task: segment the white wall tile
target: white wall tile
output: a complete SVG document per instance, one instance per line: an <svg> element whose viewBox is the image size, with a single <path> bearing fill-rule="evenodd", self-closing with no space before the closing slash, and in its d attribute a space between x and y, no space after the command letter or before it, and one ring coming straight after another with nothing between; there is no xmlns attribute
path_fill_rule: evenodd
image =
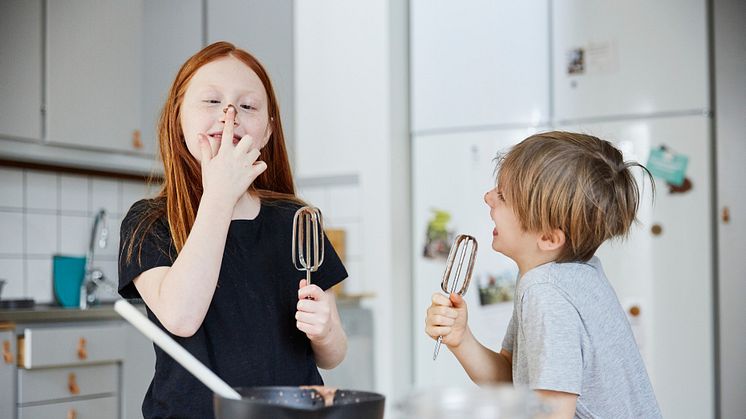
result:
<svg viewBox="0 0 746 419"><path fill-rule="evenodd" d="M52 286L52 260L51 257L49 259L39 260L26 260L27 272L27 292L28 296L34 299L38 303L50 303L54 301Z"/></svg>
<svg viewBox="0 0 746 419"><path fill-rule="evenodd" d="M57 215L37 214L26 214L26 253L38 255L51 255L57 252Z"/></svg>
<svg viewBox="0 0 746 419"><path fill-rule="evenodd" d="M147 185L145 182L129 181L122 181L120 205L118 212L121 214L126 214L132 204L144 198L148 198L153 197L149 194Z"/></svg>
<svg viewBox="0 0 746 419"><path fill-rule="evenodd" d="M120 205L119 202L119 182L112 180L100 178L93 178L92 183L92 188L90 212L95 214L100 208L104 208L110 214L115 214L119 212Z"/></svg>
<svg viewBox="0 0 746 419"><path fill-rule="evenodd" d="M326 212L331 223L336 218L356 218L361 216L360 199L361 197L359 185L340 185L338 186L328 186L329 196L329 200Z"/></svg>
<svg viewBox="0 0 746 419"><path fill-rule="evenodd" d="M109 216L107 220L108 234L107 243L106 247L102 249L98 247L98 235L95 251L95 255L117 256L118 254L121 219Z"/></svg>
<svg viewBox="0 0 746 419"><path fill-rule="evenodd" d="M0 168L0 207L23 208L23 173L22 169L8 168Z"/></svg>
<svg viewBox="0 0 746 419"><path fill-rule="evenodd" d="M99 287L96 294L100 301L102 302L115 300L119 298L117 290L118 282L118 261L101 261L94 264L103 271L105 280L105 284Z"/></svg>
<svg viewBox="0 0 746 419"><path fill-rule="evenodd" d="M60 244L59 253L67 255L85 255L88 249L90 237L89 235L93 219L88 216L60 216Z"/></svg>
<svg viewBox="0 0 746 419"><path fill-rule="evenodd" d="M30 209L57 210L58 206L58 191L57 176L55 173L26 170L26 210Z"/></svg>
<svg viewBox="0 0 746 419"><path fill-rule="evenodd" d="M60 210L65 211L71 211L88 212L89 204L89 182L88 178L84 176L66 175L60 175Z"/></svg>
<svg viewBox="0 0 746 419"><path fill-rule="evenodd" d="M17 259L0 259L0 279L7 281L0 295L0 299L16 299L25 297L25 287L23 271L23 265L24 261L21 257Z"/></svg>
<svg viewBox="0 0 746 419"><path fill-rule="evenodd" d="M19 255L20 257L23 253L23 214L17 213L0 212L0 253L5 254Z"/></svg>

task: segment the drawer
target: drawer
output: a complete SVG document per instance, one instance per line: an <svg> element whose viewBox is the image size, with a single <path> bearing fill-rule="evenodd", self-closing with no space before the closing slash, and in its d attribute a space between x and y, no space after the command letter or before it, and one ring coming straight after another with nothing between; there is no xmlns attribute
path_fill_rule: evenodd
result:
<svg viewBox="0 0 746 419"><path fill-rule="evenodd" d="M92 399L86 400L25 407L19 408L19 419L115 419L119 417L118 410L118 401L116 397L108 397L106 398Z"/></svg>
<svg viewBox="0 0 746 419"><path fill-rule="evenodd" d="M114 325L65 327L25 328L24 333L20 366L28 369L33 368L113 362L123 360L125 349L125 330L122 324Z"/></svg>
<svg viewBox="0 0 746 419"><path fill-rule="evenodd" d="M117 364L98 365L45 369L18 370L18 402L21 404L74 397L97 395L115 395L118 389L119 377L119 368Z"/></svg>

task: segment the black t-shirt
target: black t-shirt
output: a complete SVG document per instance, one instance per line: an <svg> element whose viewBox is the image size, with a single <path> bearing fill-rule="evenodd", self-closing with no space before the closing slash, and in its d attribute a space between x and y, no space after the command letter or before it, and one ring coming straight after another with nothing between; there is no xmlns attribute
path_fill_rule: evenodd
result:
<svg viewBox="0 0 746 419"><path fill-rule="evenodd" d="M262 203L259 215L253 220L232 220L229 228L217 287L203 323L193 336L184 338L168 334L232 387L279 385L288 386L323 384L315 362L310 342L303 332L297 330L295 318L299 280L305 278L305 272L296 270L292 262L292 220L298 205L286 202ZM155 346L156 357L155 374L144 400L142 410L145 418L213 418L212 392L160 348ZM132 281L145 271L158 266L171 266L176 254L165 218L158 220L142 242L141 256L138 261L139 246L135 247L130 264L123 255L124 247L148 205L148 201L142 200L134 204L122 222L119 270L119 293L125 298L141 298ZM347 272L327 239L324 262L317 272L312 273L312 282L325 290L347 277ZM168 333L148 307L147 317Z"/></svg>

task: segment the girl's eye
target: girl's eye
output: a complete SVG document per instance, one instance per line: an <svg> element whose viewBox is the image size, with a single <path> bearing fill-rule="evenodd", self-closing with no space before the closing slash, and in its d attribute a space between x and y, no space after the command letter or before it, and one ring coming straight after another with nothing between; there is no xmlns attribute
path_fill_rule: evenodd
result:
<svg viewBox="0 0 746 419"><path fill-rule="evenodd" d="M250 110L255 109L254 107L250 105L244 104L245 105L240 105L241 108L246 110Z"/></svg>
<svg viewBox="0 0 746 419"><path fill-rule="evenodd" d="M204 103L211 104L219 104L220 102L219 100L209 99L207 100L203 100Z"/></svg>

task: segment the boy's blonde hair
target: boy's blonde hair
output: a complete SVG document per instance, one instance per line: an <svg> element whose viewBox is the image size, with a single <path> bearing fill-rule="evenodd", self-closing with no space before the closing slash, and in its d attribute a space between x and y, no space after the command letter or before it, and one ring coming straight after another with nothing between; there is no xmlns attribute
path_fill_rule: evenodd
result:
<svg viewBox="0 0 746 419"><path fill-rule="evenodd" d="M624 162L622 153L609 142L589 135L567 132L554 131L533 135L514 147L506 154L498 157L497 174L498 187L507 202L513 209L524 230L532 232L550 233L554 228L564 232L566 242L556 262L586 261L592 257L599 246L607 239L626 236L638 210L640 197L638 186L629 168L636 166L641 167L653 186L652 177L645 167L636 162Z"/></svg>

